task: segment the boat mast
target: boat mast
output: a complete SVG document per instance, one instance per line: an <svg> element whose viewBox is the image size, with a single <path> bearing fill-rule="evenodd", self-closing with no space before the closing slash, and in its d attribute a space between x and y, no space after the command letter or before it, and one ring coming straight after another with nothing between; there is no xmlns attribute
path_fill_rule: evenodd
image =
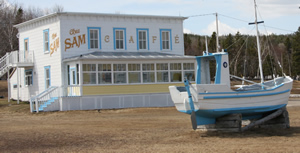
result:
<svg viewBox="0 0 300 153"><path fill-rule="evenodd" d="M218 24L218 13L217 12L215 13L216 17L216 52L219 52L219 41L218 36L219 38Z"/></svg>
<svg viewBox="0 0 300 153"><path fill-rule="evenodd" d="M263 71L262 67L261 54L260 42L259 39L258 23L263 23L263 21L261 22L257 22L257 12L256 7L257 9L256 0L254 0L255 14L255 21L257 36L256 34L257 40L258 55L259 65L260 73L261 81L261 85L264 81Z"/></svg>

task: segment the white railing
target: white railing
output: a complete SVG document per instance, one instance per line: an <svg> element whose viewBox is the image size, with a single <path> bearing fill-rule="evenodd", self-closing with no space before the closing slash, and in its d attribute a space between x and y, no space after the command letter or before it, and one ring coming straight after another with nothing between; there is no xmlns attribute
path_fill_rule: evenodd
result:
<svg viewBox="0 0 300 153"><path fill-rule="evenodd" d="M32 58L34 57L33 54L34 52L31 50L26 53L23 51L19 51L19 63L33 63L34 59Z"/></svg>
<svg viewBox="0 0 300 153"><path fill-rule="evenodd" d="M9 56L9 53L7 53L2 57L0 59L0 72L4 71L6 69L8 65L7 57Z"/></svg>
<svg viewBox="0 0 300 153"><path fill-rule="evenodd" d="M53 100L57 99L61 97L61 88L59 87L51 86L46 90L36 96L31 98L30 101L30 111L32 112L37 111L35 112L39 112L42 107L46 107L47 106L47 102L51 102L51 100Z"/></svg>
<svg viewBox="0 0 300 153"><path fill-rule="evenodd" d="M81 90L80 86L76 85L70 85L72 86L67 86L63 87L63 91L62 95L66 97L75 96L81 96L82 94L81 95Z"/></svg>
<svg viewBox="0 0 300 153"><path fill-rule="evenodd" d="M33 112L38 112L49 105L56 100L62 97L70 97L81 96L81 90L80 86L75 86L69 86L59 87L53 86L49 87L49 88L36 96L31 98L30 101L30 111Z"/></svg>

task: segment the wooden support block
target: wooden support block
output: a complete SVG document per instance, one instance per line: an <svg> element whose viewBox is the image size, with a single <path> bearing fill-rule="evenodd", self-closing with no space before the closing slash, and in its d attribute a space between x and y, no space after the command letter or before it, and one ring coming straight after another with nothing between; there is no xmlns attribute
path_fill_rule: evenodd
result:
<svg viewBox="0 0 300 153"><path fill-rule="evenodd" d="M241 125L242 121L241 120L242 118L241 114L230 114L216 119L216 124L204 125L199 126L196 128L202 131L215 131L232 132L239 132L241 129Z"/></svg>

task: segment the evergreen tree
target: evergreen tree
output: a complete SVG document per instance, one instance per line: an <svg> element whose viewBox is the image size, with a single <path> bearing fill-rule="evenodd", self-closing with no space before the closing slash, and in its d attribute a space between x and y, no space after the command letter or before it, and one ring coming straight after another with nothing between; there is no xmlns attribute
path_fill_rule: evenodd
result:
<svg viewBox="0 0 300 153"><path fill-rule="evenodd" d="M297 32L295 32L293 42L293 54L292 52L293 60L293 64L292 75L300 75L300 27L299 27Z"/></svg>

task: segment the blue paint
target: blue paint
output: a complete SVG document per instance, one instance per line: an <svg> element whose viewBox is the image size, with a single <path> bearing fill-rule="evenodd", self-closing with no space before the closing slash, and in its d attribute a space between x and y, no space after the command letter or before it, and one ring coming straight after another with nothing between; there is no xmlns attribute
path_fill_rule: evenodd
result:
<svg viewBox="0 0 300 153"><path fill-rule="evenodd" d="M39 111L43 111L44 109L45 108L50 105L58 99L58 97L53 97L51 98L47 101L40 105L39 106Z"/></svg>
<svg viewBox="0 0 300 153"><path fill-rule="evenodd" d="M184 81L184 84L187 91L189 99L188 97L189 101L189 104L192 112L193 111L195 110L194 105L194 101L193 103L191 92L190 91L189 82L186 78Z"/></svg>
<svg viewBox="0 0 300 153"><path fill-rule="evenodd" d="M201 58L196 58L197 62L197 69L196 80L196 84L201 84Z"/></svg>
<svg viewBox="0 0 300 153"><path fill-rule="evenodd" d="M269 96L276 95L289 92L291 90L289 89L286 90L278 92L267 93L261 94L256 94L242 95L238 95L222 96L204 96L203 99L218 99L233 98L243 98L256 97L265 96Z"/></svg>
<svg viewBox="0 0 300 153"><path fill-rule="evenodd" d="M113 28L113 32L114 42L114 50L123 50L121 49L117 49L116 46L116 38L115 34L117 30L119 30L123 31L123 35L124 33L123 38L123 45L125 49L126 50L127 50L126 35L126 28Z"/></svg>
<svg viewBox="0 0 300 153"><path fill-rule="evenodd" d="M99 45L99 49L101 50L102 49L101 44L101 28L99 27L89 27L87 28L88 40L88 49L91 49L90 44L90 30L98 30L98 37L99 43L98 41Z"/></svg>
<svg viewBox="0 0 300 153"><path fill-rule="evenodd" d="M136 40L137 44L137 50L141 50L139 48L139 31L146 31L147 37L146 36L147 41L147 45L146 43L148 51L149 49L149 29L145 28L137 28L136 31L137 39L136 37L137 41Z"/></svg>
<svg viewBox="0 0 300 153"><path fill-rule="evenodd" d="M170 49L168 50L172 50L172 38L171 29L160 29L160 50L166 50L168 49L163 49L162 42L162 32L167 32L165 31L169 32L169 45Z"/></svg>
<svg viewBox="0 0 300 153"><path fill-rule="evenodd" d="M215 84L220 84L221 82L221 72L222 64L221 66L222 61L220 60L222 60L222 56L220 55L216 55L215 57L214 55L216 62L216 71L215 80Z"/></svg>
<svg viewBox="0 0 300 153"><path fill-rule="evenodd" d="M49 29L45 29L44 31L43 29L43 41L44 53L47 52L49 52L50 46L50 38ZM48 50L46 50L45 45L45 33L48 33Z"/></svg>
<svg viewBox="0 0 300 153"><path fill-rule="evenodd" d="M286 106L286 104L280 104L282 105L264 106L248 107L232 108L216 109L204 110L200 110L196 111L196 115L197 123L199 125L216 124L215 123L216 118L222 117L222 116L230 114L242 114L243 119L256 119L262 117L262 114L268 112L276 110ZM182 110L179 111L181 112L191 114L191 110L186 111Z"/></svg>

